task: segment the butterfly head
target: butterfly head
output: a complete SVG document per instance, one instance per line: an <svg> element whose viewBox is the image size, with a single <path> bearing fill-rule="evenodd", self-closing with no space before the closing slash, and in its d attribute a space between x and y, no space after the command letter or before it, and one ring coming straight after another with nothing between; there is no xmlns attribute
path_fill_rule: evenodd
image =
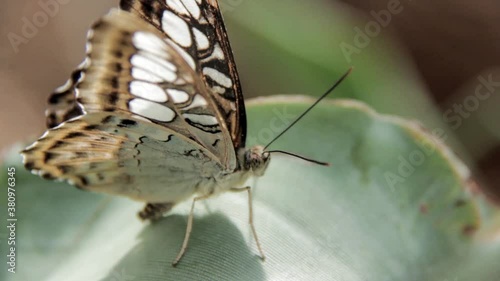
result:
<svg viewBox="0 0 500 281"><path fill-rule="evenodd" d="M267 168L270 161L270 153L264 150L264 146L255 146L249 149L244 152L243 158L242 165L245 170L250 171L256 176L262 176Z"/></svg>

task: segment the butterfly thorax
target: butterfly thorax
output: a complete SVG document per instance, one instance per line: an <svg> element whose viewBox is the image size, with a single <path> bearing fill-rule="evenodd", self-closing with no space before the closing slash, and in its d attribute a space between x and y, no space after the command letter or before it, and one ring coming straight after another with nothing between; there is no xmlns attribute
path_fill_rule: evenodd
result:
<svg viewBox="0 0 500 281"><path fill-rule="evenodd" d="M199 185L196 192L201 195L211 195L218 194L233 188L239 188L251 177L259 177L264 174L270 161L270 154L264 151L263 146L255 146L249 149L239 148L237 155L238 155L239 167L233 171L226 171L212 177L208 178Z"/></svg>
<svg viewBox="0 0 500 281"><path fill-rule="evenodd" d="M255 146L248 149L240 149L238 156L239 163L242 170L247 172L254 176L260 177L264 174L270 161L270 156L269 152L264 152L264 147L260 146Z"/></svg>

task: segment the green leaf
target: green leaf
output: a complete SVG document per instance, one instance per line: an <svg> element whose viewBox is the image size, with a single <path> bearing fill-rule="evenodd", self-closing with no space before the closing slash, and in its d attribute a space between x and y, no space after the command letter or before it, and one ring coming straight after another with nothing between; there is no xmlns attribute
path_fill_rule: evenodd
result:
<svg viewBox="0 0 500 281"><path fill-rule="evenodd" d="M154 224L141 223L135 216L142 204L125 199L83 192L72 187L43 180L18 168L16 175L17 221L17 274L8 274L8 280L321 280L499 280L500 274L496 261L500 260L500 213L481 198L480 194L471 192L468 169L441 143L414 123L397 118L379 115L365 105L349 100L323 101L314 110L273 145L271 149L281 149L330 163L331 167L313 165L294 158L274 154L267 173L255 183L250 180L254 194L254 208L256 225L267 260L263 263L259 258L248 225L247 198L245 194L224 194L197 205L193 231L187 253L177 268L170 266L182 243L190 201L179 205L171 214ZM255 100L248 104L249 144L265 144L313 101L306 98L289 96ZM17 159L6 161L6 165L20 165ZM2 186L6 181L6 172L1 173ZM2 253L6 252L6 244L2 242ZM5 228L1 228L2 237L6 237ZM6 195L2 192L2 203Z"/></svg>

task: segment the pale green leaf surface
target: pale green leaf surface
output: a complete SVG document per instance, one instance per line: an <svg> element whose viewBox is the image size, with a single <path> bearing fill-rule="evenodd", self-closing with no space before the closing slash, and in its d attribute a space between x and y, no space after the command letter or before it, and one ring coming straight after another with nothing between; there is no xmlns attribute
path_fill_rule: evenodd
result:
<svg viewBox="0 0 500 281"><path fill-rule="evenodd" d="M184 235L189 201L175 208L174 212L155 224L143 224L135 216L142 205L122 198L112 198L80 191L72 187L43 180L28 174L19 167L17 171L17 216L18 267L16 274L9 274L7 280L229 280L411 280L499 280L500 274L496 263L500 258L499 212L468 190L468 170L439 142L431 141L428 135L413 123L379 115L357 102L340 100L323 102L295 127L274 144L272 148L285 150L332 163L331 167L316 166L288 157L275 155L265 176L258 180L254 189L255 224L268 260L260 262L247 223L247 199L245 194L224 194L197 205L193 232L188 252L177 268L172 268L170 264L180 247ZM309 99L286 97L251 102L248 107L249 141L264 144L288 122L312 103ZM424 155L423 161L406 176L397 170L402 166L400 158L407 159L417 151ZM396 183L386 180L389 172L402 178ZM19 165L17 159L6 161L6 165ZM6 174L1 172L3 190ZM2 191L2 203L7 199ZM2 254L6 246L2 240ZM3 227L0 234L7 236Z"/></svg>

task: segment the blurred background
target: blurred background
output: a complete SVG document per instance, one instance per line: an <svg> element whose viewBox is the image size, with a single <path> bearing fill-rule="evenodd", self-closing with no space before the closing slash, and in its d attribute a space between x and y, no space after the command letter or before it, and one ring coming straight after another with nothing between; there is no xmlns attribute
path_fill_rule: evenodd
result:
<svg viewBox="0 0 500 281"><path fill-rule="evenodd" d="M355 67L354 73L335 93L336 97L351 98L363 101L382 113L398 115L419 121L432 132L439 132L443 139L473 170L474 178L493 200L500 202L500 82L500 23L498 19L500 2L493 0L443 0L439 1L421 0L341 0L294 0L280 1L258 0L219 0L222 6L246 98L265 95L288 94L319 95L351 66ZM72 70L84 57L85 34L92 22L118 4L117 0L28 0L24 1L1 1L0 6L1 35L0 56L0 117L1 121L0 148L5 149L15 143L39 136L44 130L44 113L47 97L54 88L64 83Z"/></svg>

